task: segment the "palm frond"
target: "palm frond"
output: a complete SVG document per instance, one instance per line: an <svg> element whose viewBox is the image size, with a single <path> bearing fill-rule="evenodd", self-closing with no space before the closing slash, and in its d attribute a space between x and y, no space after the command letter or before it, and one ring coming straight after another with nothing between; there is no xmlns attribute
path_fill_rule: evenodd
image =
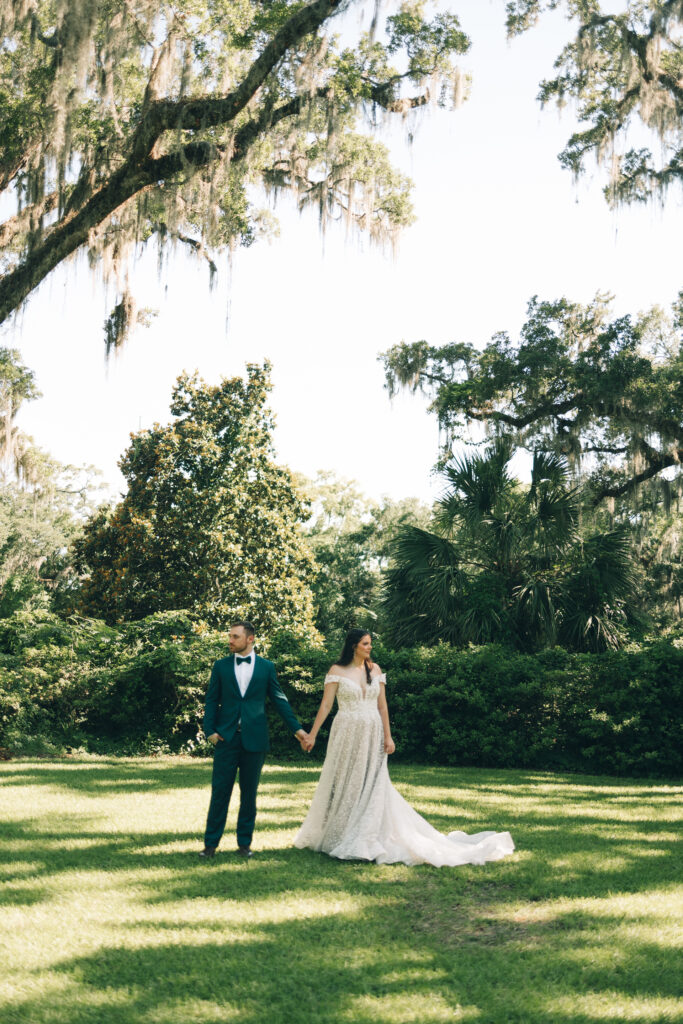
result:
<svg viewBox="0 0 683 1024"><path fill-rule="evenodd" d="M566 551L576 540L579 520L579 502L576 489L569 490L548 481L541 481L531 488L528 497L529 502L530 534L546 555L556 555Z"/></svg>
<svg viewBox="0 0 683 1024"><path fill-rule="evenodd" d="M455 459L445 467L444 472L448 485L446 492L436 506L444 511L450 507L465 519L471 519L475 522L492 511L501 498L511 487L513 480L508 471L508 467L512 454L510 443L500 440L482 453L469 454Z"/></svg>
<svg viewBox="0 0 683 1024"><path fill-rule="evenodd" d="M535 450L533 456L531 474L531 492L543 482L559 488L565 488L570 478L569 468L566 458L554 452Z"/></svg>
<svg viewBox="0 0 683 1024"><path fill-rule="evenodd" d="M454 624L458 607L461 601L466 577L460 566L458 553L452 542L438 534L413 526L406 526L399 532L394 547L394 559L392 567L384 574L383 605L390 632L397 641L410 643L418 641L427 642L441 638L454 640L457 629Z"/></svg>
<svg viewBox="0 0 683 1024"><path fill-rule="evenodd" d="M513 595L516 601L520 625L525 633L537 640L554 645L557 635L557 615L553 598L553 589L547 580L535 578L529 580L515 589Z"/></svg>

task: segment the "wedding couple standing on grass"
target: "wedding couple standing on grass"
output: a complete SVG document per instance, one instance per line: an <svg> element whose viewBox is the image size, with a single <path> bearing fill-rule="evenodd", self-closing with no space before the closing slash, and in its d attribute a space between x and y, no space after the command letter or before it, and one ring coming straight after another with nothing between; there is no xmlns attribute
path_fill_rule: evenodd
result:
<svg viewBox="0 0 683 1024"><path fill-rule="evenodd" d="M387 679L371 658L372 636L359 628L349 631L339 658L326 675L322 702L310 732L303 729L278 683L274 664L256 654L253 648L255 636L253 624L242 620L231 627L229 637L231 655L214 663L207 694L203 729L214 748L212 787L202 858L213 858L224 830L232 789L239 773L240 801L237 824L237 853L246 859L252 856L251 846L256 816L256 794L269 741L265 704L268 696L304 750L313 750L319 730L332 709L336 697L338 709L330 731L325 759L310 809L294 841L295 847L312 849L340 859L441 866L480 864L501 858L515 850L510 834L487 831L469 835L461 831L440 834L403 799L390 781L386 759L394 750L385 691Z"/></svg>

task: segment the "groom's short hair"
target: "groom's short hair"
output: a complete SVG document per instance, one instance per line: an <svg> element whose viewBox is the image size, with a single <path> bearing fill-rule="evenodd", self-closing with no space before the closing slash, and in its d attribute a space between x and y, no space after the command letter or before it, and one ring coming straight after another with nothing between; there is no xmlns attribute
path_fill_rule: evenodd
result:
<svg viewBox="0 0 683 1024"><path fill-rule="evenodd" d="M231 624L231 628L235 628L240 627L244 628L245 632L247 636L255 636L255 629L253 625L250 621L244 620L240 620Z"/></svg>

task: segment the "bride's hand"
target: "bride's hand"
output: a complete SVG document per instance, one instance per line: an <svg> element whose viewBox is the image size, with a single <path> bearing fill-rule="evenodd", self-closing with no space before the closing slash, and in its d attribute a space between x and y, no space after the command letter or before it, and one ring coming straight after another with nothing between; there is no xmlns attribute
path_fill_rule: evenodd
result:
<svg viewBox="0 0 683 1024"><path fill-rule="evenodd" d="M389 738L385 740L384 747L384 751L389 755L394 753L396 748L393 739Z"/></svg>

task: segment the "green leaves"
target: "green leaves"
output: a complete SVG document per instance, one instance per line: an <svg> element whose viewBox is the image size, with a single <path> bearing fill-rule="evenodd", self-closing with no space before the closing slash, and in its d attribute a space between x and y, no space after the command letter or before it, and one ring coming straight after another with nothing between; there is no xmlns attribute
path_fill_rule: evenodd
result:
<svg viewBox="0 0 683 1024"><path fill-rule="evenodd" d="M597 505L606 498L633 494L639 485L658 476L666 467L678 467L683 457L683 397L680 325L657 309L633 319L629 317L609 318L609 300L600 295L586 306L560 299L550 303L533 297L516 345L505 333L496 334L482 350L464 344L432 347L425 342L395 346L382 356L389 390L403 386L426 393L445 433L444 464L449 458L450 441L469 438L472 423L482 423L490 434L507 439L507 443L568 459L577 470L585 467L590 503Z"/></svg>
<svg viewBox="0 0 683 1024"><path fill-rule="evenodd" d="M326 34L327 22L345 6L340 0L264 3L259 0L192 0L171 6L160 0L53 7L51 0L37 0L22 8L12 4L3 11L0 73L0 189L21 200L23 210L0 226L0 244L8 260L0 284L0 320L4 319L65 257L87 245L92 262L120 274L132 245L155 238L162 248L177 241L206 258L213 274L216 250L252 242L259 230L259 216L245 198L255 184L269 191L294 190L301 206L316 205L323 225L332 216L382 242L392 241L399 230L411 222L410 182L391 165L386 148L370 135L377 111L402 114L434 99L447 106L463 97L453 59L470 45L454 16L443 13L426 22L419 4L403 8L387 25L387 41L360 32L356 45L339 50L336 37ZM108 342L126 333L111 322ZM125 312L124 297L115 305Z"/></svg>
<svg viewBox="0 0 683 1024"><path fill-rule="evenodd" d="M455 643L511 642L521 649L534 650L560 641L576 651L617 647L623 641L626 602L635 595L636 575L633 571L627 537L624 530L592 535L582 543L578 533L579 506L577 492L568 485L567 461L542 451L534 455L531 486L523 487L508 472L512 449L502 440L484 453L465 456L445 468L448 489L435 508L434 531L404 528L394 546L394 563L385 576L385 610L391 638L399 644L446 642Z"/></svg>
<svg viewBox="0 0 683 1024"><path fill-rule="evenodd" d="M399 13L387 18L388 53L393 54L404 50L407 58L407 77L417 84L422 84L428 77L437 73L450 74L450 60L452 53L466 53L470 47L470 40L461 29L458 17L450 12L438 13L432 22L424 22L423 17L424 3L403 3Z"/></svg>
<svg viewBox="0 0 683 1024"><path fill-rule="evenodd" d="M315 625L327 639L341 639L350 627L356 627L384 630L379 615L381 609L381 573L390 561L394 540L407 524L428 523L431 510L414 499L393 502L385 497L380 502L364 496L353 481L337 479L332 473L320 473L314 481L302 481L301 487L311 503L312 517L305 526L305 539L315 559L317 570L312 586L316 611Z"/></svg>
<svg viewBox="0 0 683 1024"><path fill-rule="evenodd" d="M252 618L262 633L277 625L302 630L312 627L312 601L309 585L314 573L313 560L298 529L307 512L288 471L274 464L272 446L273 418L266 404L270 389L269 366L248 365L246 379L232 378L211 387L196 376L181 375L172 396L173 423L136 434L120 463L128 484L128 494L115 508L92 517L76 550L85 575L82 596L83 611L111 621L142 618L154 612L184 608L197 613L214 625L225 627L236 618Z"/></svg>
<svg viewBox="0 0 683 1024"><path fill-rule="evenodd" d="M507 5L508 34L516 35L530 28L544 11L561 7L579 23L576 35L555 61L556 76L542 83L539 98L542 103L555 102L561 107L570 99L574 100L579 119L589 127L572 135L558 159L576 176L584 173L588 156L610 168L610 180L603 190L609 204L643 202L656 195L663 198L670 186L683 183L683 153L680 134L683 117L680 34L683 12L678 0L623 0L623 10L605 14L598 0L515 0ZM644 131L652 137L653 146L634 146L631 139L639 141Z"/></svg>

